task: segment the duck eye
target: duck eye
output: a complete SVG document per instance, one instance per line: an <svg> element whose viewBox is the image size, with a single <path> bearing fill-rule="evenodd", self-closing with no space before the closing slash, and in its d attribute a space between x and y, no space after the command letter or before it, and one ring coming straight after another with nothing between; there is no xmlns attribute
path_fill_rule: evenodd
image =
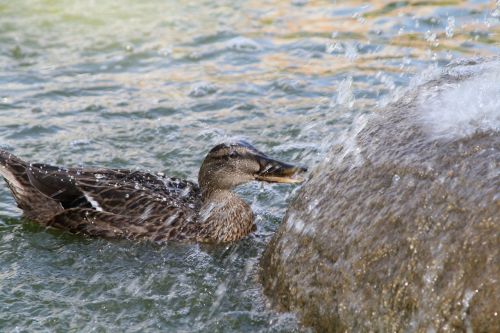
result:
<svg viewBox="0 0 500 333"><path fill-rule="evenodd" d="M232 151L231 153L230 151L229 157L231 158L235 158L239 156L239 155L236 151Z"/></svg>

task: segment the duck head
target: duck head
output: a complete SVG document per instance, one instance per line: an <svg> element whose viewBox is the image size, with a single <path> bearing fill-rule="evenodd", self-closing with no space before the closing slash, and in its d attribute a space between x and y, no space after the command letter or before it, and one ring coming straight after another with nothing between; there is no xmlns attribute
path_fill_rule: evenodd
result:
<svg viewBox="0 0 500 333"><path fill-rule="evenodd" d="M211 192L215 190L230 190L239 185L255 180L273 183L299 183L304 180L299 175L307 171L307 168L296 166L275 160L261 152L247 142L240 141L240 142L228 144L220 144L214 147L208 154L201 165L198 180L201 189L203 193Z"/></svg>

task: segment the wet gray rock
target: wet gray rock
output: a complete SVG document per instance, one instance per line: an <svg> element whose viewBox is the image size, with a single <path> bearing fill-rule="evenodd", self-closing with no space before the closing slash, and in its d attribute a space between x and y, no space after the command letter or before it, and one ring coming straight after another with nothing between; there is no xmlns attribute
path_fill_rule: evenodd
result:
<svg viewBox="0 0 500 333"><path fill-rule="evenodd" d="M361 331L398 332L416 331L421 332L452 331L500 332L500 131L500 62L496 60L459 62L410 89L401 99L375 114L360 120L351 133L333 147L329 156L313 173L287 211L284 221L263 256L261 276L265 291L278 308L299 312L303 323L321 332Z"/></svg>

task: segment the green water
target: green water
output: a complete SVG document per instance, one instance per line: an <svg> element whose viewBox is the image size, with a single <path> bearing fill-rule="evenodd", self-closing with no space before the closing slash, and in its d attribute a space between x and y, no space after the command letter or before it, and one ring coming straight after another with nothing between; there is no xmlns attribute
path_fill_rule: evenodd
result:
<svg viewBox="0 0 500 333"><path fill-rule="evenodd" d="M0 0L0 146L30 160L56 164L148 169L194 180L203 157L213 145L229 139L244 138L276 158L313 167L359 114L372 112L408 85L415 75L459 58L500 54L500 10L493 1L272 1L89 1L56 1ZM256 215L258 231L238 244L226 246L170 245L164 246L95 239L44 229L21 219L21 214L3 183L0 187L0 332L50 331L144 332L148 331L223 332L240 331L284 332L303 331L292 314L276 312L268 307L257 278L259 257L277 227L296 186L248 184L237 191L251 204Z"/></svg>

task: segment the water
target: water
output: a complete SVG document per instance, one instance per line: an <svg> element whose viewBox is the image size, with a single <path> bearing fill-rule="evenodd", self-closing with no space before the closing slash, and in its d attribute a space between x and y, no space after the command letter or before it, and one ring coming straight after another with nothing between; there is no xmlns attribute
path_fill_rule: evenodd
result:
<svg viewBox="0 0 500 333"><path fill-rule="evenodd" d="M413 6L404 2L320 1L151 1L140 3L133 1L0 1L0 146L28 159L56 164L148 169L195 180L201 160L212 146L227 139L244 138L274 157L311 166L321 161L331 142L344 135L356 116L372 112L402 92L411 80L461 57L498 55L500 50L500 6L492 1L416 2ZM303 330L293 315L270 310L257 279L259 257L279 223L296 188L280 185L247 184L237 191L251 204L257 217L258 232L237 244L226 246L172 245L163 246L105 241L43 229L22 219L5 185L0 185L0 331L242 331L285 332Z"/></svg>

